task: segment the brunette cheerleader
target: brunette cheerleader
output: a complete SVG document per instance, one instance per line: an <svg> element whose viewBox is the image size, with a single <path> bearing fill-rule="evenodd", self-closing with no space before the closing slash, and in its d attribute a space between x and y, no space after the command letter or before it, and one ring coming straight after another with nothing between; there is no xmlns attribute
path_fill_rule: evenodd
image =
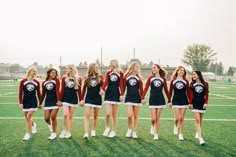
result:
<svg viewBox="0 0 236 157"><path fill-rule="evenodd" d="M169 96L166 79L167 72L161 67L157 64L153 64L151 70L152 74L151 75L148 79L146 83L145 88L143 94L143 98L144 98L149 87L150 85L151 91L150 89L149 106L151 114L151 120L152 126L151 130L154 129L154 140L158 140L159 139L158 134L160 126L160 121L161 113L166 104L163 92L163 87L166 95L169 101Z"/></svg>
<svg viewBox="0 0 236 157"><path fill-rule="evenodd" d="M102 106L102 98L100 94L99 93L101 89L101 87L103 83L103 78L100 74L98 65L94 63L93 63L89 65L87 74L83 82L82 100L80 104L82 107L84 104L85 108L85 111L84 128L85 133L83 137L85 138L83 139L88 139L89 135L88 133L89 127L90 113L92 108L94 111L94 119L91 134L92 137L96 136L96 128L98 120L99 111ZM84 99L85 96L85 101Z"/></svg>
<svg viewBox="0 0 236 157"><path fill-rule="evenodd" d="M48 126L51 133L51 136L48 137L49 140L52 140L56 138L57 120L57 116L59 108L58 106L61 106L60 96L59 92L60 88L60 80L56 77L58 77L58 73L56 69L52 68L50 68L47 72L46 80L42 82L42 95L40 103L41 105L46 95L46 98L44 104L44 118Z"/></svg>
<svg viewBox="0 0 236 157"><path fill-rule="evenodd" d="M201 126L202 128L202 122L203 116L206 110L208 102L208 98L209 88L208 84L204 79L201 72L199 71L193 71L192 74L192 81L190 85L191 92L190 101L190 105L189 105L192 110L195 119L196 133L195 138L199 139L199 143L202 145L206 143L205 142L202 137Z"/></svg>

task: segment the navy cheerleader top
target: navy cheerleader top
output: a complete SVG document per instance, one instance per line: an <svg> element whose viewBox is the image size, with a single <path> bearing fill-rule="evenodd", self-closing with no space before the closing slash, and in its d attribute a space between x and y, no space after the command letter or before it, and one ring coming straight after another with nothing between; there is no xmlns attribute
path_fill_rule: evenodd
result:
<svg viewBox="0 0 236 157"><path fill-rule="evenodd" d="M190 90L189 81L185 78L181 79L177 79L175 78L171 80L169 90L169 96L171 100L173 91L174 91L173 99L177 97L185 99L186 96L189 100L190 96Z"/></svg>
<svg viewBox="0 0 236 157"><path fill-rule="evenodd" d="M94 95L95 97L99 95L100 96L99 94L101 87L103 84L103 78L101 74L99 77L100 82L97 82L95 77L91 78L90 82L88 83L91 85L87 86L87 84L83 83L83 88L82 93L81 100L84 100L85 95L85 93L87 98L89 98L87 97L92 98ZM87 77L87 75L84 80L85 83L88 78Z"/></svg>
<svg viewBox="0 0 236 157"><path fill-rule="evenodd" d="M128 99L130 97L135 97L139 98L143 100L143 83L141 79L138 75L132 75L128 76L125 76L124 79L124 93L127 87L126 99Z"/></svg>
<svg viewBox="0 0 236 157"><path fill-rule="evenodd" d="M124 86L123 79L124 81L124 76L123 72L114 72L110 70L108 71L107 71L105 79L105 81L102 86L102 88L105 92L105 90L108 85L108 89L110 86L110 88L115 87L119 87L120 89L120 94L121 96L124 95Z"/></svg>
<svg viewBox="0 0 236 157"><path fill-rule="evenodd" d="M77 89L75 89L75 83L73 79L69 79L69 81L68 86L65 81L66 77L63 77L61 81L61 88L60 97L60 101L62 101L63 97L70 98L70 96L73 100L76 93L77 91L79 98L79 100L83 100L82 99L81 85L82 81L81 78L78 78L78 82L79 82Z"/></svg>
<svg viewBox="0 0 236 157"><path fill-rule="evenodd" d="M21 80L19 88L19 103L22 104L23 104L23 101L26 101L31 99L35 99L35 100L37 99L36 96L36 92L37 92L38 100L42 99L41 98L40 88L40 84L38 80L34 79L33 80L29 80L25 78L26 79Z"/></svg>
<svg viewBox="0 0 236 157"><path fill-rule="evenodd" d="M193 104L194 98L195 100L197 99L204 100L204 103L207 104L208 104L209 92L209 87L208 82L205 82L205 85L201 83L195 83L191 85L190 90L190 100L189 104Z"/></svg>
<svg viewBox="0 0 236 157"><path fill-rule="evenodd" d="M59 94L60 86L60 81L57 77L56 79L48 80L43 81L42 84L42 94L40 102L41 105L43 101L45 97L46 94L46 98L45 102L58 101L60 101L60 92Z"/></svg>
<svg viewBox="0 0 236 157"><path fill-rule="evenodd" d="M156 77L152 75L150 76L149 77L146 82L143 94L143 98L145 98L145 96L148 90L148 89L150 85L151 90L150 91L150 98L153 94L153 96L157 94L163 94L163 88L164 88L166 95L168 99L168 102L170 102L170 99L168 91L167 82L165 77L159 76L161 77Z"/></svg>

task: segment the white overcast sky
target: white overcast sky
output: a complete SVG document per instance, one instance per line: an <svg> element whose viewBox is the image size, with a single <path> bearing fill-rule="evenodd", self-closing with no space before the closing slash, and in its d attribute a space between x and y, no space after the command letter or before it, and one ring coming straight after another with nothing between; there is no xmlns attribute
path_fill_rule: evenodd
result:
<svg viewBox="0 0 236 157"><path fill-rule="evenodd" d="M78 65L80 61L94 62L96 58L100 58L100 47L103 47L103 60L106 65L110 59L115 58L122 63L126 63L133 55L133 48L136 48L136 57L149 64L151 60L158 63L159 59L162 65L176 66L180 64L183 52L187 45L195 43L203 43L209 45L218 53L217 60L222 61L225 67L232 66L236 66L235 62L236 54L236 0L82 0L67 0L63 1L59 0L0 0L0 63L19 63L26 66L36 61L40 64L48 64L59 65L59 56L62 56L62 64L67 64L72 63Z"/></svg>

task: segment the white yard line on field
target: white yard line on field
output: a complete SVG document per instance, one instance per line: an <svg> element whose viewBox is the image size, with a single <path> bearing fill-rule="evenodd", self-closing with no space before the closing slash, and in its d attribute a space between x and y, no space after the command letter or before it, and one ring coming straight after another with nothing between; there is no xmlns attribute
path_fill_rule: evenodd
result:
<svg viewBox="0 0 236 157"><path fill-rule="evenodd" d="M223 122L221 121L228 122L236 122L236 119L202 119L205 121L210 121ZM23 117L0 117L0 120L25 120L25 118ZM175 119L173 118L161 118L161 120L171 120L171 121ZM140 120L150 120L150 118L142 117L144 118L137 118ZM118 119L125 120L127 120L127 117L118 117ZM33 117L33 119L44 119L44 117ZM84 117L74 117L74 119L84 119ZM191 119L185 118L186 121L194 121L194 119ZM105 117L99 117L99 119L105 119ZM58 117L58 119L62 119L64 117Z"/></svg>
<svg viewBox="0 0 236 157"><path fill-rule="evenodd" d="M0 96L5 96L15 94L19 93L17 92L10 92L8 93L0 94Z"/></svg>
<svg viewBox="0 0 236 157"><path fill-rule="evenodd" d="M235 97L225 96L227 95L218 94L208 93L211 95L220 97L230 99L236 99Z"/></svg>

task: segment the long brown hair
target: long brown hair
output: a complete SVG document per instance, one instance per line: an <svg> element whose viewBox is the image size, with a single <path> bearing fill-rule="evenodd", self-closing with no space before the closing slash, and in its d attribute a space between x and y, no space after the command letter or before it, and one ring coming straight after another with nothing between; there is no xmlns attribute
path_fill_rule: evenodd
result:
<svg viewBox="0 0 236 157"><path fill-rule="evenodd" d="M50 76L50 73L53 71L57 72L56 73L56 79L58 76L58 71L56 69L52 68L51 68L47 70L46 79L47 80L49 80Z"/></svg>
<svg viewBox="0 0 236 157"><path fill-rule="evenodd" d="M163 77L166 77L168 73L167 71L158 64L152 64L155 65L159 70L159 75ZM152 75L154 75L153 72Z"/></svg>
<svg viewBox="0 0 236 157"><path fill-rule="evenodd" d="M178 71L182 68L184 69L184 73L183 78L186 78L186 73L187 75L186 70L183 66L180 66L176 67L176 68L172 75L172 79L176 79L178 75Z"/></svg>
<svg viewBox="0 0 236 157"><path fill-rule="evenodd" d="M206 83L201 72L202 71L194 71L191 73L195 72L198 76L201 83L205 86L206 86ZM193 84L197 83L195 82L197 81L192 79L194 78L192 78L191 86L192 88Z"/></svg>
<svg viewBox="0 0 236 157"><path fill-rule="evenodd" d="M96 63L93 63L89 64L86 77L84 84L88 87L90 86L90 83L93 77L95 76L97 82L98 84L101 80L100 74L98 71L98 74L95 70L97 64Z"/></svg>

